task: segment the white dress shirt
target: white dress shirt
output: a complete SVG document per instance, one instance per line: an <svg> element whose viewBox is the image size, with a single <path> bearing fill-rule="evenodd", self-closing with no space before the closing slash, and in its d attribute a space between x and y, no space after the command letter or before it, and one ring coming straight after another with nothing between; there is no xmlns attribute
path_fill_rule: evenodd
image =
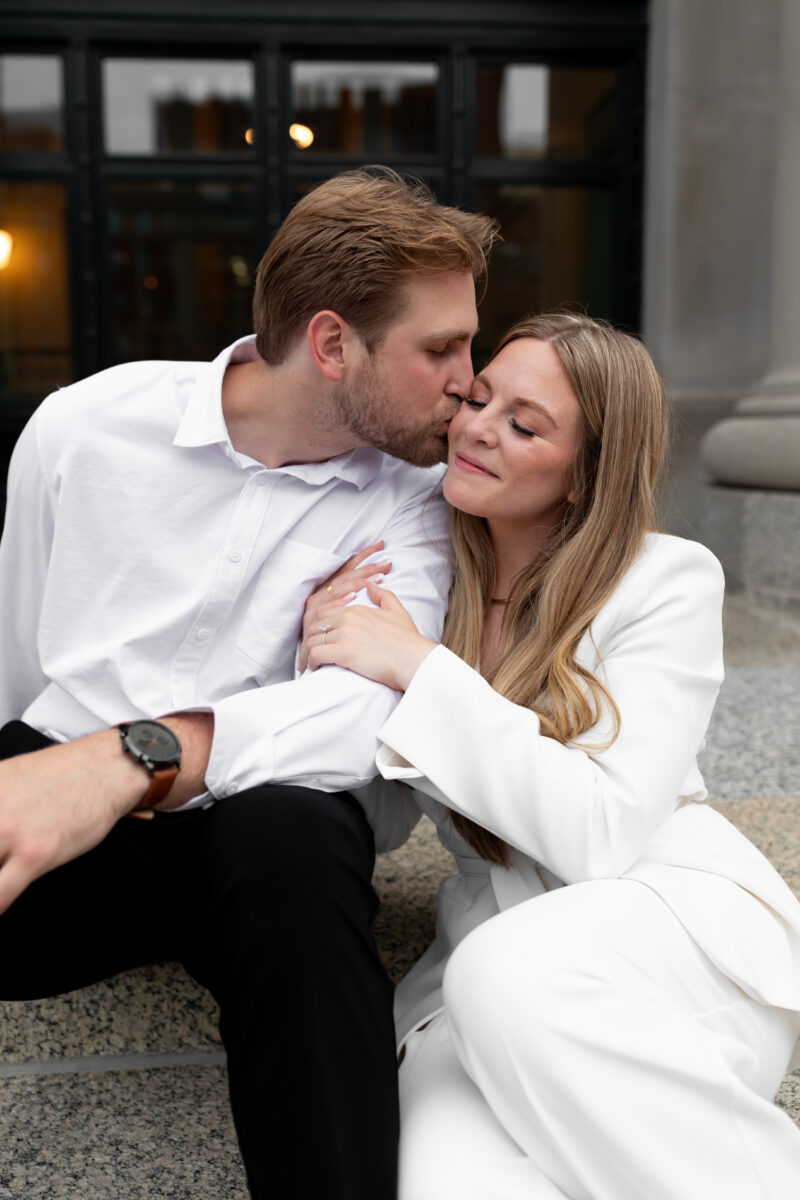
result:
<svg viewBox="0 0 800 1200"><path fill-rule="evenodd" d="M216 721L206 784L217 799L263 782L281 781L330 791L359 786L375 775L376 732L397 701L397 693L334 666L296 676L295 661L305 598L354 552L383 537L387 547L378 557L392 560L391 586L427 637L440 637L450 577L444 504L438 492L441 468L418 469L367 447L324 462L269 469L232 448L224 421L220 392L226 366L257 357L253 337L241 339L210 363L139 362L112 368L48 396L30 420L15 449L10 472L6 525L0 551L0 723L18 717L58 740L68 740L131 718L196 709L212 709Z"/></svg>

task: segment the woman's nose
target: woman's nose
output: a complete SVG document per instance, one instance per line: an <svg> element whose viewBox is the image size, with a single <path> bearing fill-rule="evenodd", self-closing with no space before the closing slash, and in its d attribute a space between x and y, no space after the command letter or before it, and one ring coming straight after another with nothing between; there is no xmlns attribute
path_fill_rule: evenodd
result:
<svg viewBox="0 0 800 1200"><path fill-rule="evenodd" d="M466 431L468 437L477 443L486 444L495 444L497 439L496 426L493 415L489 413L487 406L479 410L473 410Z"/></svg>

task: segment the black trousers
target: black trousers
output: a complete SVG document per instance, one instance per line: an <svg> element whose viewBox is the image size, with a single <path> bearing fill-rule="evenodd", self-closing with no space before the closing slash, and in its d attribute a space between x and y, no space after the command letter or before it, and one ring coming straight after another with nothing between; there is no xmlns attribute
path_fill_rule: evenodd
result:
<svg viewBox="0 0 800 1200"><path fill-rule="evenodd" d="M0 999L37 998L78 988L132 967L175 960L212 993L220 1008L220 1030L227 1053L232 1109L252 1197L316 1196L330 1200L395 1200L398 1117L391 987L370 932L377 901L370 882L374 860L373 832L352 796L269 784L238 794L209 809L119 821L101 845L35 881L0 919ZM0 759L42 747L48 739L18 721L0 729Z"/></svg>

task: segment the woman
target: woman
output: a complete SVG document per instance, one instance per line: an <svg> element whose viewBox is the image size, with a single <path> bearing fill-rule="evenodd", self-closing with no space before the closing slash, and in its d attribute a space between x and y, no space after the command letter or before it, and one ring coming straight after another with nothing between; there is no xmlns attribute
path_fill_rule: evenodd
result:
<svg viewBox="0 0 800 1200"><path fill-rule="evenodd" d="M700 805L706 794L696 763L723 673L721 645L722 572L712 554L695 543L654 533L653 493L666 442L664 388L643 346L624 334L580 316L557 314L526 320L507 333L450 427L445 496L453 507L455 575L442 646L423 639L391 591L366 584L377 609L345 603L370 568L355 562L308 603L305 650L312 668L336 662L406 693L380 733L382 778L409 783L460 867L441 887L436 941L399 987L402 1200L480 1200L569 1197L573 1200L782 1200L800 1193L800 1132L772 1102L800 1034L800 906L772 867L722 816Z"/></svg>

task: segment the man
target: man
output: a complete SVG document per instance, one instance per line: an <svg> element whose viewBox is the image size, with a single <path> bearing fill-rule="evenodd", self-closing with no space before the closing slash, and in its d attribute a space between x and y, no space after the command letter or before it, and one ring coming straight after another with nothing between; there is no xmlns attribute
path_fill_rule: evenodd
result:
<svg viewBox="0 0 800 1200"><path fill-rule="evenodd" d="M349 792L373 776L377 730L396 700L390 692L336 668L296 676L294 658L305 596L356 550L383 537L394 589L429 636L439 636L448 582L441 501L432 500L449 421L472 381L469 347L476 328L474 280L482 274L495 230L486 218L445 208L392 173L356 171L322 184L293 209L260 263L254 305L255 337L239 340L210 364L144 362L115 367L47 398L22 434L11 466L7 522L0 553L0 722L10 722L0 736L0 997L21 999L67 990L148 961L179 960L218 1000L237 1131L253 1196L307 1195L388 1200L395 1192L396 1106L390 987L371 937L373 837L362 810Z"/></svg>

